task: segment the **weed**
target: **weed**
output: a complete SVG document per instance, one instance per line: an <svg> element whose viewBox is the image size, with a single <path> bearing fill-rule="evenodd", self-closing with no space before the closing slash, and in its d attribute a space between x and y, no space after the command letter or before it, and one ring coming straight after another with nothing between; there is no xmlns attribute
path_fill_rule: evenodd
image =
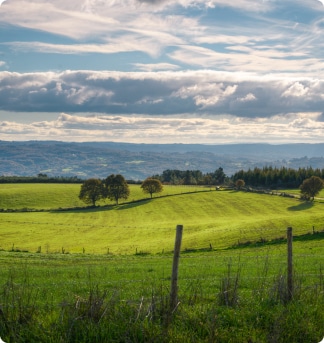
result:
<svg viewBox="0 0 324 343"><path fill-rule="evenodd" d="M272 267L268 254L259 271L259 275L250 285L244 280L246 263L241 264L241 256L237 265L231 260L227 264L225 274L221 279L218 302L211 298L206 297L203 279L190 280L187 287L180 289L179 297L181 303L171 315L169 311L169 294L167 286L158 283L145 294L136 297L137 285L128 279L133 288L129 298L125 301L125 285L108 288L97 283L102 274L97 270L80 271L78 280L74 282L73 292L65 290L66 295L58 307L50 304L47 296L41 306L40 299L43 294L30 282L32 274L30 268L11 269L0 294L0 335L4 341L20 343L26 342L75 343L98 342L132 342L137 343L152 342L156 343L205 342L262 343L319 342L323 333L322 324L324 320L323 274L321 265L316 283L305 286L299 281L301 277L295 276L295 292L292 301L286 302L286 278L282 272L277 273L272 286L268 287L263 277L263 271L269 280ZM59 254L52 256L56 264L64 258L71 262L71 257ZM148 267L144 262L143 257L138 257L138 262L146 272ZM133 256L123 262L118 258L118 264L124 263L124 269L135 257ZM34 254L36 258L44 261L49 257L45 254L39 255ZM87 286L83 288L81 275L85 275ZM265 287L262 295L256 292L255 288ZM78 262L86 257L80 254ZM248 284L252 292L245 291ZM190 264L197 254L190 257ZM198 262L201 267L201 255ZM77 266L73 265L74 274ZM146 291L144 286L140 292ZM152 256L148 259L152 263Z"/></svg>
<svg viewBox="0 0 324 343"><path fill-rule="evenodd" d="M17 341L21 333L22 328L27 327L31 328L37 320L38 312L37 300L38 294L37 288L31 286L29 279L28 272L25 271L24 277L21 283L16 283L15 280L14 271L13 270L9 272L9 276L5 284L3 285L1 293L0 312L0 326L2 332L6 332L8 337L11 337L13 343Z"/></svg>
<svg viewBox="0 0 324 343"><path fill-rule="evenodd" d="M240 274L241 268L239 265L237 272L233 277L232 274L232 263L230 262L227 267L227 274L222 278L218 295L218 304L224 306L233 307L237 306L239 301L238 292L240 278Z"/></svg>

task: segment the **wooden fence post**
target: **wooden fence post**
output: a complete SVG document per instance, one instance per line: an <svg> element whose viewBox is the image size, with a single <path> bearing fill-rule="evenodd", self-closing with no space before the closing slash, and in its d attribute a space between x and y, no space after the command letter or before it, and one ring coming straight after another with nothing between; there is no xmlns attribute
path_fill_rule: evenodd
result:
<svg viewBox="0 0 324 343"><path fill-rule="evenodd" d="M170 300L170 312L172 313L175 309L177 305L177 296L178 288L177 284L178 278L178 268L179 262L180 252L182 237L183 226L181 225L177 225L176 230L176 234L174 252L172 271L171 283Z"/></svg>
<svg viewBox="0 0 324 343"><path fill-rule="evenodd" d="M288 227L287 230L287 247L288 259L288 263L287 274L288 272L287 279L287 283L288 301L290 301L293 297L294 290L293 279L293 261L292 242L293 238L292 231L292 227Z"/></svg>

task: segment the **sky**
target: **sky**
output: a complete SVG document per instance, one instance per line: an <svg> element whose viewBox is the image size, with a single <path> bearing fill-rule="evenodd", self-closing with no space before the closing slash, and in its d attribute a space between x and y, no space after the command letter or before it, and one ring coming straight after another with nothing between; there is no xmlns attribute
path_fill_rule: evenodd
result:
<svg viewBox="0 0 324 343"><path fill-rule="evenodd" d="M324 0L143 0L0 0L0 140L11 141L40 140L55 140L71 142L104 141L139 143L199 143L203 144L262 143L278 144L285 143L316 143L324 141Z"/></svg>

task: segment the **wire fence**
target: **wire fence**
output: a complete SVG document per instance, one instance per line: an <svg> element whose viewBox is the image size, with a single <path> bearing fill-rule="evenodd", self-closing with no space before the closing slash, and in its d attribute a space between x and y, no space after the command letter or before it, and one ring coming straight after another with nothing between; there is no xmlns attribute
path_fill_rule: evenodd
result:
<svg viewBox="0 0 324 343"><path fill-rule="evenodd" d="M27 286L42 294L46 297L50 294L54 297L64 297L70 294L86 294L90 288L97 286L101 289L106 289L112 292L118 291L124 300L128 300L133 297L137 299L142 296L149 296L154 292L162 290L167 293L171 282L172 256L147 256L140 259L107 259L105 263L68 264L34 265L19 263L2 270L0 277L2 287L11 279L15 286ZM252 293L258 291L263 291L265 286L271 288L278 278L287 278L287 255L282 250L274 256L266 251L263 255L251 256L242 254L234 256L219 256L215 254L200 254L199 256L182 254L180 258L178 281L179 296L187 294L198 289L206 297L214 297L219 290L222 280L239 277L239 290ZM323 254L307 254L294 254L294 282L305 289L312 287L317 287L323 282L324 274Z"/></svg>
<svg viewBox="0 0 324 343"><path fill-rule="evenodd" d="M248 317L246 327L258 326L264 328L262 318L272 311L270 327L294 320L298 325L306 318L309 324L305 308L311 306L316 315L321 312L324 292L324 252L319 242L293 252L294 299L298 301L287 307L287 294L288 250L286 244L264 246L259 249L198 250L195 252L182 250L180 254L177 278L177 301L170 312L169 304L173 265L173 254L158 254L118 256L113 255L93 256L87 260L86 254L73 255L40 253L34 254L13 253L10 264L5 265L0 255L0 322L6 317L5 322L14 324L25 318L37 318L37 323L42 323L43 317L53 320L55 330L66 322L74 325L79 321L84 328L92 327L84 319L94 320L100 318L99 323L106 313L109 327L117 328L122 317L128 327L134 323L141 322L147 327L147 323L161 323L166 316L172 316L177 310L177 323L183 321L196 332L201 326L195 323L217 323L217 330L228 330L229 325L227 319L239 318L236 323L242 322ZM289 314L292 306L299 315L297 319ZM278 317L274 325L272 319ZM286 325L281 331L286 333ZM311 325L318 325L322 329L321 323ZM67 326L68 333L72 327ZM251 313L245 309L251 309Z"/></svg>

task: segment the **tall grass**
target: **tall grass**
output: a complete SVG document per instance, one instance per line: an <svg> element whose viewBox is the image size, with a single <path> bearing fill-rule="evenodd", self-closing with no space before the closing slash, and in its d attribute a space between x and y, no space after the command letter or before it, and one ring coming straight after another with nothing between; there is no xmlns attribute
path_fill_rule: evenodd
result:
<svg viewBox="0 0 324 343"><path fill-rule="evenodd" d="M269 252L259 260L238 255L234 258L227 257L213 270L209 270L216 281L210 290L202 278L195 279L198 269L192 268L191 280L180 278L179 305L170 318L169 309L169 279L165 271L160 271L168 280L167 284L158 278L149 280L143 274L142 285L134 283L133 290L123 291L124 286L129 282L134 281L134 275L115 286L102 282L97 271L89 268L89 263L84 270L85 287L78 279L69 292L66 288L64 295L58 295L52 300L35 279L35 271L30 265L22 264L21 268L9 267L6 279L1 279L0 296L0 336L6 342L135 342L252 342L265 343L320 342L324 333L323 325L324 317L323 276L322 267L313 267L316 275L310 283L306 278L307 269L298 268L300 279L297 295L288 303L281 297L282 281L286 278ZM200 260L205 254L193 254L184 258L184 268L192 266L193 261L207 272ZM147 269L150 263L149 257L133 256L134 260L151 274L155 267ZM127 258L123 263L119 263L120 270L114 274L107 273L112 281L123 269L128 270L131 259ZM51 264L54 269L61 269L59 258L54 258ZM212 252L203 262L209 261L212 256L216 259L222 258ZM61 263L68 265L72 261L65 258ZM263 271L267 270L266 283ZM37 256L38 261L43 261L42 256Z"/></svg>

